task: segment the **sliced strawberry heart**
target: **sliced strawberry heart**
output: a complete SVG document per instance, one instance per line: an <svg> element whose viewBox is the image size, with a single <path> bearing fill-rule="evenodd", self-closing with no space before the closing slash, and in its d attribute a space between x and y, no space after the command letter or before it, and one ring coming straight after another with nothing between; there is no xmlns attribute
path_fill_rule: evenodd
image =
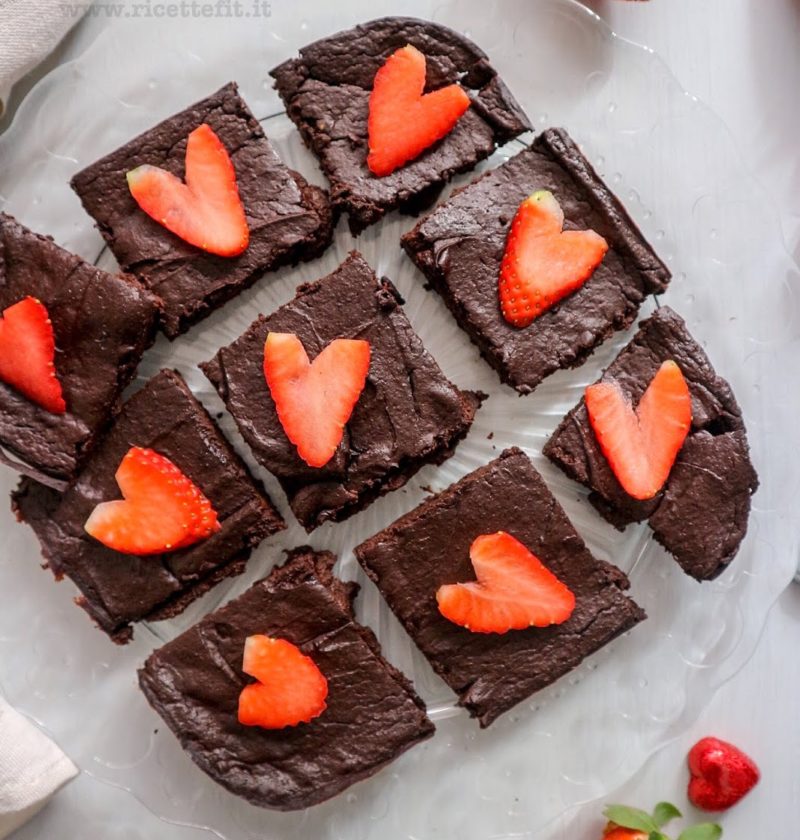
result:
<svg viewBox="0 0 800 840"><path fill-rule="evenodd" d="M45 306L36 298L29 296L3 311L0 321L0 380L13 387L30 400L50 412L58 415L66 412L61 385L55 373L55 340L52 324Z"/></svg>
<svg viewBox="0 0 800 840"><path fill-rule="evenodd" d="M430 146L447 135L470 105L470 100L463 88L455 84L424 94L426 75L426 57L413 46L407 45L392 54L376 74L369 102L368 132L369 142L368 167L376 176L385 176L419 155Z"/></svg>
<svg viewBox="0 0 800 840"><path fill-rule="evenodd" d="M601 382L586 388L585 401L589 419L599 445L612 470L626 493L636 499L646 500L655 496L664 485L691 426L691 398L687 384L678 365L672 360L663 363L641 399L635 411L616 382Z"/></svg>
<svg viewBox="0 0 800 840"><path fill-rule="evenodd" d="M325 710L328 691L327 680L311 658L305 655L293 644L285 640L261 635L246 638L243 661L243 671L258 681L243 688L240 696L238 710L239 723L248 726L258 726L269 729L278 729L311 721Z"/></svg>
<svg viewBox="0 0 800 840"><path fill-rule="evenodd" d="M122 460L115 476L125 500L106 501L96 506L85 524L85 529L90 535L110 548L123 553L141 555L160 553L186 547L221 530L217 515L210 502L195 484L169 459L150 449L132 447Z"/></svg>
<svg viewBox="0 0 800 840"><path fill-rule="evenodd" d="M564 217L563 211L552 193L543 190L534 193L522 202L512 221L500 270L499 291L501 310L506 320L520 329L528 326L534 319L583 285L591 276L608 250L608 245L604 238L592 230L578 231L563 231Z"/></svg>
<svg viewBox="0 0 800 840"><path fill-rule="evenodd" d="M729 743L713 737L706 737L696 743L689 753L688 763L691 776L688 788L688 797L694 806L707 811L721 811L731 807L743 798L760 780L760 771L751 758L735 746Z"/></svg>
<svg viewBox="0 0 800 840"><path fill-rule="evenodd" d="M470 556L478 581L445 585L439 588L436 594L439 610L445 618L474 632L489 633L504 633L513 629L524 629L532 626L544 627L565 622L574 611L575 597L571 590L543 565L539 559L514 537L502 531L492 534L479 536L471 545Z"/></svg>
<svg viewBox="0 0 800 840"><path fill-rule="evenodd" d="M299 456L312 467L322 467L332 458L342 439L345 427L365 385L370 362L370 346L366 340L335 339L311 363L300 340L294 334L268 333L264 350L264 374L281 423L288 438L297 448Z"/></svg>
<svg viewBox="0 0 800 840"><path fill-rule="evenodd" d="M171 173L158 167L144 164L128 172L127 179L130 191L140 208L156 221L187 242L212 254L229 257L241 254L249 245L249 231L244 210L239 196L234 168L227 151L218 137L208 125L202 124L189 135L185 158L185 183Z"/></svg>

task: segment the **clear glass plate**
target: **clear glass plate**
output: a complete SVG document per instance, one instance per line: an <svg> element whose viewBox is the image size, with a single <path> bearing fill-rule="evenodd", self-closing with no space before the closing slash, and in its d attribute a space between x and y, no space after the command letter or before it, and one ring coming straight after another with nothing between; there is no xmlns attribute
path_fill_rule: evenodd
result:
<svg viewBox="0 0 800 840"><path fill-rule="evenodd" d="M554 426L629 336L609 340L580 370L555 375L525 399L502 387L398 246L399 237L413 222L395 215L354 240L341 224L333 247L320 260L270 276L172 345L160 339L141 367L142 379L164 365L178 367L210 411L223 407L195 365L241 333L256 315L289 300L297 284L330 271L353 246L399 285L415 328L450 377L463 387L479 387L491 395L455 456L440 468L426 468L405 488L382 499L345 524L320 527L309 542L339 552L341 574L363 583L358 616L376 630L390 659L412 677L438 725L436 737L341 797L303 813L281 814L260 810L223 791L195 767L137 689L135 672L150 650L265 574L283 549L308 540L297 524L256 551L244 576L218 587L176 620L137 628L135 641L122 650L112 646L71 602L72 584L55 585L42 570L34 535L2 510L0 653L2 689L14 704L52 734L88 775L129 792L164 820L206 828L225 840L304 838L519 838L535 836L564 812L610 791L635 772L655 749L684 730L719 686L742 666L754 649L770 606L792 577L798 552L797 473L787 444L795 438L800 327L799 272L783 248L776 216L739 159L728 131L712 113L683 91L654 53L616 38L600 19L573 0L404 2L403 13L439 20L470 35L486 50L539 129L553 124L567 126L671 267L675 278L663 299L683 315L721 373L731 381L746 416L754 460L762 480L745 542L733 566L716 582L699 585L684 575L640 525L620 535L598 518L582 491L540 457L541 447ZM454 705L452 696L415 649L353 560L354 545L513 443L529 452L594 553L624 568L649 619L572 674L509 713L484 733ZM11 128L0 139L0 207L84 256L114 265L68 184L71 174L153 124L234 78L285 160L319 184L323 181L271 88L268 70L308 41L363 20L363 3L340 0L336 4L273 3L270 18L118 20L82 56L47 76L26 98ZM254 464L226 414L222 425L288 514L277 484ZM135 807L116 815L113 836L135 836ZM372 2L369 16L392 13L390 2ZM15 485L15 475L3 468L0 481L4 493ZM516 151L512 143L491 164Z"/></svg>

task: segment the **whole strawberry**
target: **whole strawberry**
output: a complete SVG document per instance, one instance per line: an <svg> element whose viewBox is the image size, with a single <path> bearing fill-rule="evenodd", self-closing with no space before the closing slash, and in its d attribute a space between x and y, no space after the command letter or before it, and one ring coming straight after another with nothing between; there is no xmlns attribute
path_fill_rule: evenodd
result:
<svg viewBox="0 0 800 840"><path fill-rule="evenodd" d="M732 744L712 737L706 737L697 742L688 754L688 764L691 776L688 787L688 797L695 806L703 810L713 812L726 810L736 804L758 783L760 776L759 769L752 759Z"/></svg>
<svg viewBox="0 0 800 840"><path fill-rule="evenodd" d="M609 821L604 829L603 840L670 840L663 830L668 823L682 816L681 812L669 802L660 802L655 807L651 815L643 810L622 805L608 805L603 813ZM676 840L718 840L722 835L722 827L713 823L702 823L685 828Z"/></svg>
<svg viewBox="0 0 800 840"><path fill-rule="evenodd" d="M648 840L649 835L645 832L619 826L610 821L606 826L603 835L603 840Z"/></svg>

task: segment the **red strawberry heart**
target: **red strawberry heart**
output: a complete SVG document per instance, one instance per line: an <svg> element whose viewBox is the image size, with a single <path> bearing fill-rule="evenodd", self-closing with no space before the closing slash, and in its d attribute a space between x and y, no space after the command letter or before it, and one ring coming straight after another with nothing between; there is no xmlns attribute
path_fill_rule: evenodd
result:
<svg viewBox="0 0 800 840"><path fill-rule="evenodd" d="M657 494L666 481L691 425L691 399L688 387L680 369L674 361L665 361L643 395L635 411L616 382L601 382L587 387L585 401L589 419L600 447L612 470L625 491L634 498L642 500L650 499Z"/></svg>
<svg viewBox="0 0 800 840"><path fill-rule="evenodd" d="M731 807L743 798L758 782L760 778L759 769L752 759L732 744L712 737L706 737L697 742L689 753L688 762L691 777L688 787L688 797L695 806L705 811L721 811Z"/></svg>
<svg viewBox="0 0 800 840"><path fill-rule="evenodd" d="M478 581L445 585L438 589L436 596L440 612L449 620L474 632L491 633L504 633L512 629L524 629L532 626L544 627L565 622L574 611L575 597L571 590L554 575L519 541L503 531L493 534L478 536L471 545L470 556Z"/></svg>
<svg viewBox="0 0 800 840"><path fill-rule="evenodd" d="M413 46L408 45L391 54L376 74L369 102L368 132L369 142L368 167L376 176L385 176L419 155L432 144L446 136L470 105L470 100L463 88L455 84L424 94L426 75L426 57Z"/></svg>
<svg viewBox="0 0 800 840"><path fill-rule="evenodd" d="M288 438L297 448L299 456L311 467L322 467L332 458L342 439L345 427L365 385L370 362L370 344L364 340L335 339L311 363L300 340L294 334L268 333L264 350L264 374L281 423Z"/></svg>
<svg viewBox="0 0 800 840"><path fill-rule="evenodd" d="M521 204L512 221L500 270L499 291L501 310L506 320L518 328L525 328L537 317L583 285L590 277L609 249L605 239L592 230L578 231L563 231L564 214L552 193L543 190L534 193Z"/></svg>
<svg viewBox="0 0 800 840"><path fill-rule="evenodd" d="M55 340L52 324L46 308L38 299L29 296L4 310L0 324L0 379L17 390L30 400L50 412L57 414L65 413L66 407L60 383L56 375L54 362L55 352Z"/></svg>
<svg viewBox="0 0 800 840"><path fill-rule="evenodd" d="M239 196L234 168L227 151L215 132L207 124L203 124L189 134L185 158L185 183L171 173L152 165L142 165L126 173L130 191L140 208L156 221L187 242L210 253L228 257L241 254L249 245L249 231L244 210Z"/></svg>
<svg viewBox="0 0 800 840"><path fill-rule="evenodd" d="M240 694L238 713L239 723L249 726L258 726L269 729L278 729L311 721L325 710L328 685L325 677L311 658L305 655L291 642L262 635L247 637L245 644L242 671L259 681L245 687Z"/></svg>
<svg viewBox="0 0 800 840"><path fill-rule="evenodd" d="M169 459L150 449L132 447L122 460L115 476L124 499L99 503L92 512L84 526L87 533L108 547L123 553L138 555L160 553L186 547L219 531L220 527L216 514L210 502L195 484Z"/></svg>

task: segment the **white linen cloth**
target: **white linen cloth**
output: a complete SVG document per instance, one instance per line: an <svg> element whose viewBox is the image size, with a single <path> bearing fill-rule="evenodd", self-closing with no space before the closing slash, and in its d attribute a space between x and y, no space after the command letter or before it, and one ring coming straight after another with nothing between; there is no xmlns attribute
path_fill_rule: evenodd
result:
<svg viewBox="0 0 800 840"><path fill-rule="evenodd" d="M15 83L44 59L59 43L71 27L77 23L91 4L88 0L81 2L69 0L0 0L0 116L3 111L9 92Z"/></svg>
<svg viewBox="0 0 800 840"><path fill-rule="evenodd" d="M0 840L18 828L36 814L59 789L77 775L78 770L69 758L44 734L0 697Z"/></svg>

